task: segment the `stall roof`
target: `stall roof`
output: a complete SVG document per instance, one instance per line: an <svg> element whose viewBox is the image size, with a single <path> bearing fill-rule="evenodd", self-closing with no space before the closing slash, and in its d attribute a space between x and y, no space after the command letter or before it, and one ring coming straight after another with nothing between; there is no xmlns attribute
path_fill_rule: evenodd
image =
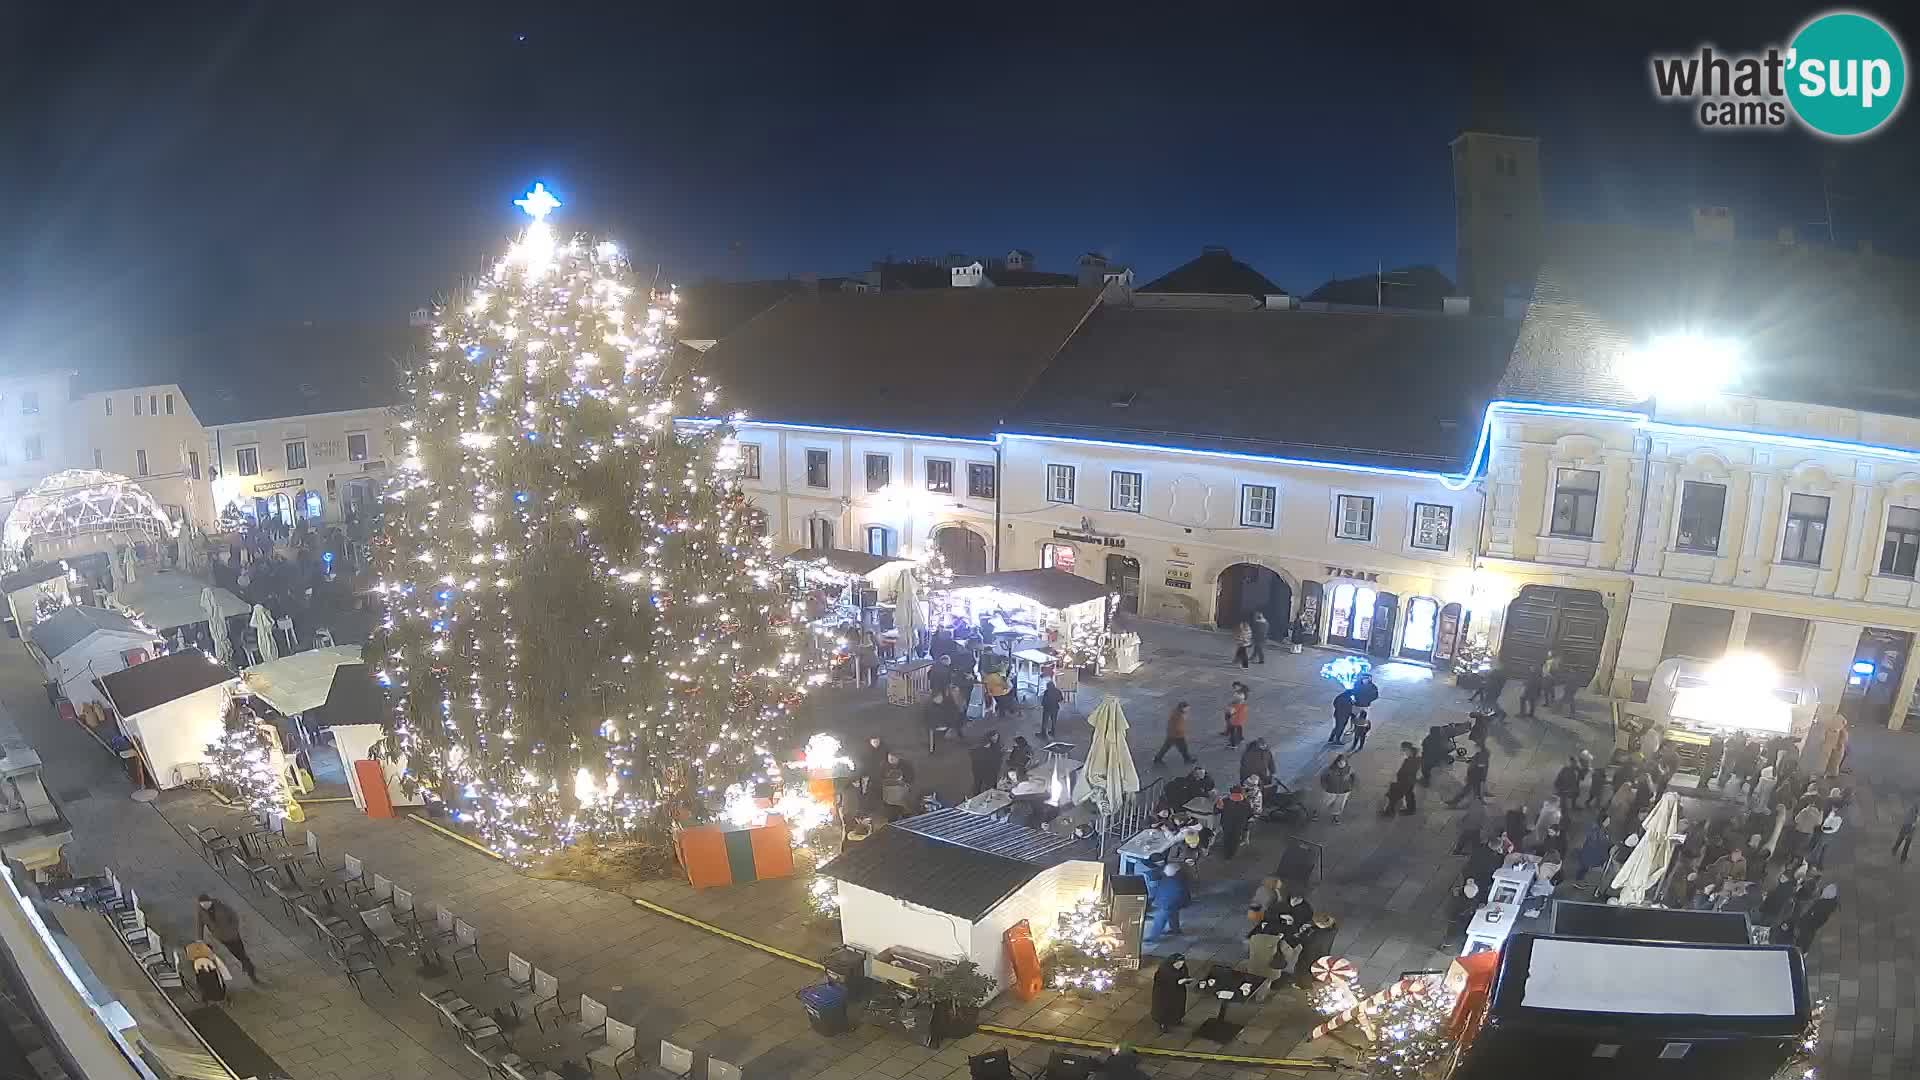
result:
<svg viewBox="0 0 1920 1080"><path fill-rule="evenodd" d="M30 640L48 659L57 657L99 632L116 633L151 642L156 637L153 633L141 628L125 615L105 608L68 605L63 607L49 618L32 627L29 633Z"/></svg>
<svg viewBox="0 0 1920 1080"><path fill-rule="evenodd" d="M383 691L375 681L370 667L363 663L349 663L336 667L324 703L306 714L305 720L318 728L347 724L384 722L389 706Z"/></svg>
<svg viewBox="0 0 1920 1080"><path fill-rule="evenodd" d="M1105 584L1053 568L1006 571L956 579L954 589L989 587L1032 600L1049 608L1060 610L1108 596L1111 590Z"/></svg>
<svg viewBox="0 0 1920 1080"><path fill-rule="evenodd" d="M151 660L94 681L105 692L124 718L134 716L232 678L229 669L196 650L189 649Z"/></svg>
<svg viewBox="0 0 1920 1080"><path fill-rule="evenodd" d="M981 918L1049 867L1082 855L1081 844L1028 829L1002 824L954 808L896 823L855 844L817 871L822 875L970 921ZM964 828L951 815L972 819L979 828ZM941 833L965 839L943 839Z"/></svg>
<svg viewBox="0 0 1920 1080"><path fill-rule="evenodd" d="M160 630L206 621L207 615L201 599L202 592L210 583L176 572L161 571L137 577L133 582L121 584L118 594L121 602L141 615L148 624ZM248 613L251 609L243 600L224 588L214 587L215 598L223 614L229 617Z"/></svg>
<svg viewBox="0 0 1920 1080"><path fill-rule="evenodd" d="M250 667L243 671L242 678L245 688L281 714L290 716L308 711L326 702L337 668L347 664L360 664L361 648L357 643L303 651Z"/></svg>
<svg viewBox="0 0 1920 1080"><path fill-rule="evenodd" d="M906 563L912 560L897 556L879 556L857 551L838 549L823 550L803 548L794 551L786 556L786 560L798 562L824 562L832 569L851 574L865 575L891 563Z"/></svg>
<svg viewBox="0 0 1920 1080"><path fill-rule="evenodd" d="M0 593L9 593L64 576L68 572L62 563L38 563L0 577Z"/></svg>

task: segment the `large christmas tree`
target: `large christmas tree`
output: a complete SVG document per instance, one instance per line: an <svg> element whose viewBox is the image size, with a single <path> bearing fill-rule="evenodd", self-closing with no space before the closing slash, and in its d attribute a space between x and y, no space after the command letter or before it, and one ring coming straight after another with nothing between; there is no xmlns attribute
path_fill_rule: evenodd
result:
<svg viewBox="0 0 1920 1080"><path fill-rule="evenodd" d="M439 312L427 361L412 374L407 456L387 496L379 587L386 614L373 646L397 704L389 726L427 796L443 799L511 858L529 861L583 836L615 838L709 816L725 788L774 778L804 686L795 608L780 587L768 540L755 530L737 480L738 448L727 425L675 423L715 412L717 392L674 351L672 293L641 283L614 245L557 237L545 218L558 201L539 185L520 204L534 220L482 282Z"/></svg>

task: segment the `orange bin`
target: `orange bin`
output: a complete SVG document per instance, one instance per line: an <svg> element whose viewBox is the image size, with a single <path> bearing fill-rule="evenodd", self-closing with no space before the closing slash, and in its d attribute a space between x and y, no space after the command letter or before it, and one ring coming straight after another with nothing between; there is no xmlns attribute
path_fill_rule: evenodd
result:
<svg viewBox="0 0 1920 1080"><path fill-rule="evenodd" d="M792 876L793 862L788 826L782 817L773 814L761 827L742 828L726 824L712 824L685 828L675 835L676 848L691 885L697 888L721 886L750 881Z"/></svg>
<svg viewBox="0 0 1920 1080"><path fill-rule="evenodd" d="M1021 920L1004 932L1003 939L1013 974L1011 989L1019 1001L1030 1001L1037 997L1043 986L1041 971L1029 924L1026 920Z"/></svg>

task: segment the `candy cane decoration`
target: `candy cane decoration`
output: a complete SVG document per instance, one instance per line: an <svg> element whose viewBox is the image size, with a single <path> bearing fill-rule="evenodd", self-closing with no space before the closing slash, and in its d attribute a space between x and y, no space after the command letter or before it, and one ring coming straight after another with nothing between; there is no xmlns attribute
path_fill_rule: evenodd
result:
<svg viewBox="0 0 1920 1080"><path fill-rule="evenodd" d="M1348 959L1337 957L1323 957L1314 961L1310 968L1311 973L1318 981L1330 983L1339 980L1349 984L1357 980L1357 969Z"/></svg>
<svg viewBox="0 0 1920 1080"><path fill-rule="evenodd" d="M1334 1016L1314 1029L1310 1035L1310 1039L1317 1039L1354 1021L1364 1019L1367 1012L1385 1003L1411 994L1424 993L1430 988L1431 982L1427 976L1403 978L1350 1008Z"/></svg>

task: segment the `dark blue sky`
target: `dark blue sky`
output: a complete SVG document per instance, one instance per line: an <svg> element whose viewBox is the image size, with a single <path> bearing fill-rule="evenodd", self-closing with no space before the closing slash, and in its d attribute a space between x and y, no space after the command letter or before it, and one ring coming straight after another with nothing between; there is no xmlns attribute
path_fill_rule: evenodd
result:
<svg viewBox="0 0 1920 1080"><path fill-rule="evenodd" d="M1554 16L1483 6L1355 5L1352 16L1307 13L1291 5L785 5L701 25L699 11L664 13L641 5L500 5L471 4L39 5L0 51L0 367L138 351L140 339L233 320L397 318L481 263L517 223L510 200L538 177L566 198L565 222L622 240L640 262L662 261L676 279L856 272L874 258L1030 248L1053 270L1096 248L1153 276L1218 243L1291 290L1397 263L1453 263L1452 195L1445 143L1468 119L1476 70L1500 72L1513 118L1542 135L1550 214L1682 227L1693 203L1732 204L1750 233L1821 218L1820 172L1833 169L1840 240L1914 252L1920 232L1911 185L1918 119L1906 114L1882 137L1842 147L1793 134L1704 136L1683 109L1656 104L1645 74L1649 51L1780 42L1819 5L1659 5Z"/></svg>

